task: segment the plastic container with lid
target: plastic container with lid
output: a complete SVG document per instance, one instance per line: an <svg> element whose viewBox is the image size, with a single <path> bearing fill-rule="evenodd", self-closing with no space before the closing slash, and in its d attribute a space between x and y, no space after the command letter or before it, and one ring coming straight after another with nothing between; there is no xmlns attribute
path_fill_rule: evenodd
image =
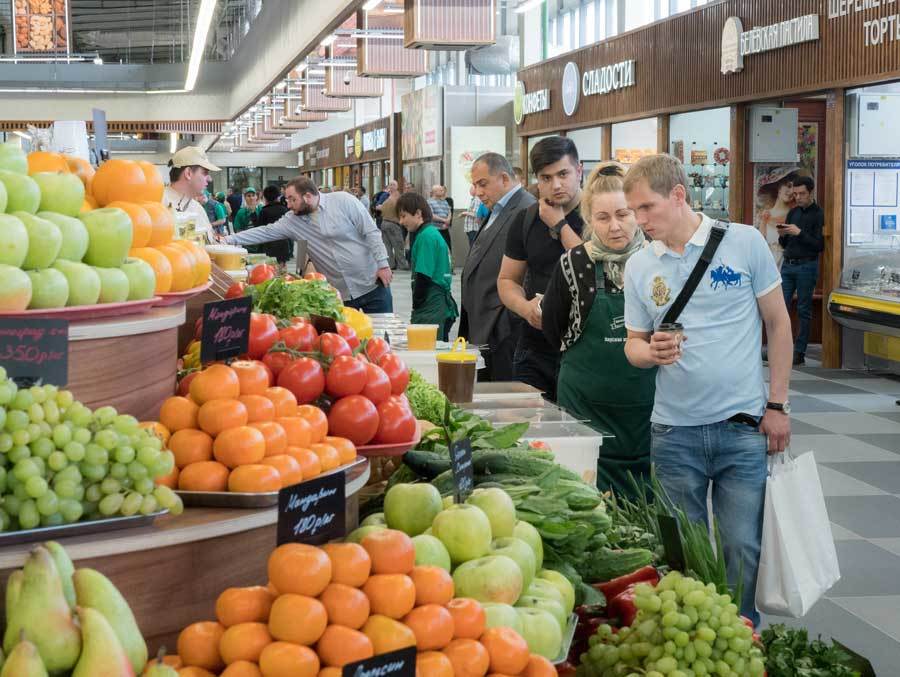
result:
<svg viewBox="0 0 900 677"><path fill-rule="evenodd" d="M412 324L407 326L407 349L411 351L431 351L435 350L439 326L436 324Z"/></svg>
<svg viewBox="0 0 900 677"><path fill-rule="evenodd" d="M467 346L465 338L460 337L454 343L450 351L438 354L436 358L438 366L438 387L452 403L467 403L472 402L476 377L476 372L478 357L478 352L465 350Z"/></svg>
<svg viewBox="0 0 900 677"><path fill-rule="evenodd" d="M243 248L231 245L218 244L216 245L207 245L205 248L211 259L220 267L227 271L238 270L242 268L244 258L248 255L248 251Z"/></svg>

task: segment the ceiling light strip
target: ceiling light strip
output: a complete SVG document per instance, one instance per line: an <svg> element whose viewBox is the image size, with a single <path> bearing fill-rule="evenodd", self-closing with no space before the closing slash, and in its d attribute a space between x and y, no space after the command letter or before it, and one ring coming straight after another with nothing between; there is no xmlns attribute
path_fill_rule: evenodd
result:
<svg viewBox="0 0 900 677"><path fill-rule="evenodd" d="M193 91L197 80L216 4L216 0L201 0L194 34L192 47L185 84L185 91Z"/></svg>

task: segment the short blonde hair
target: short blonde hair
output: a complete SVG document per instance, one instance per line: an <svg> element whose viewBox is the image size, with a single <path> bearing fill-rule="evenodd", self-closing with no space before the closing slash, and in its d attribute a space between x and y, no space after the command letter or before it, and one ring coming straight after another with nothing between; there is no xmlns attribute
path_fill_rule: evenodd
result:
<svg viewBox="0 0 900 677"><path fill-rule="evenodd" d="M581 215L584 222L589 222L592 211L592 201L595 196L606 193L623 192L623 181L626 175L626 168L618 162L611 161L597 165L590 173L586 181L582 192Z"/></svg>
<svg viewBox="0 0 900 677"><path fill-rule="evenodd" d="M666 154L657 154L643 157L629 169L625 177L623 189L626 194L635 188L639 182L646 181L652 191L667 198L677 185L688 187L688 179L683 164L674 156Z"/></svg>

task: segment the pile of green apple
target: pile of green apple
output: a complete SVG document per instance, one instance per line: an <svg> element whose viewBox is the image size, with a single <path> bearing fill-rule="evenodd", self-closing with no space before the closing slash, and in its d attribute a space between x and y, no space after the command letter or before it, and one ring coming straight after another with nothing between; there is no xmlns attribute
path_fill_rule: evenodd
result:
<svg viewBox="0 0 900 677"><path fill-rule="evenodd" d="M115 207L81 212L84 199L84 186L76 174L48 172L27 175L27 159L20 148L12 144L0 144L0 312L18 312L28 309L47 309L103 303L112 303L152 298L156 283L154 271L145 261L127 256L132 242L132 223L127 213Z"/></svg>
<svg viewBox="0 0 900 677"><path fill-rule="evenodd" d="M369 516L349 538L357 542L373 529L388 528L400 530L411 536L416 550L416 564L439 566L452 572L456 597L474 598L484 605L489 627L503 626L513 628L527 641L530 650L553 661L562 649L563 634L575 604L575 592L571 583L560 573L543 568L543 544L540 534L530 523L518 520L512 498L501 488L478 488L461 504L454 504L452 498L443 499L433 484L416 484L399 484L388 490L384 502L384 512Z"/></svg>

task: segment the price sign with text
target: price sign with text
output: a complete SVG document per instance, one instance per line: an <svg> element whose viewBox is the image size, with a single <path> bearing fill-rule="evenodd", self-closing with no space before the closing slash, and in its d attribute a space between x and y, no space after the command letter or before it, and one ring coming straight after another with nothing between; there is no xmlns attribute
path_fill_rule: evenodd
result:
<svg viewBox="0 0 900 677"><path fill-rule="evenodd" d="M343 536L345 532L345 514L346 510L345 495L345 476L342 471L309 480L279 490L277 530L277 545L292 542L319 545Z"/></svg>
<svg viewBox="0 0 900 677"><path fill-rule="evenodd" d="M203 326L201 342L201 362L217 361L238 356L247 352L249 345L249 340L252 300L249 296L216 302L205 303L203 311Z"/></svg>
<svg viewBox="0 0 900 677"><path fill-rule="evenodd" d="M472 448L470 439L466 438L461 440L451 443L450 450L451 465L455 488L455 499L457 503L463 503L474 488L474 471L472 459Z"/></svg>
<svg viewBox="0 0 900 677"><path fill-rule="evenodd" d="M357 662L348 664L343 667L341 673L342 677L416 677L416 659L417 651L415 646L382 654Z"/></svg>
<svg viewBox="0 0 900 677"><path fill-rule="evenodd" d="M30 386L38 382L64 387L67 383L68 375L68 321L56 319L22 318L1 318L0 323L0 365L6 369L8 376L12 378L21 386Z"/></svg>
<svg viewBox="0 0 900 677"><path fill-rule="evenodd" d="M319 334L326 333L338 333L336 322L333 318L312 314L310 316L310 322Z"/></svg>

